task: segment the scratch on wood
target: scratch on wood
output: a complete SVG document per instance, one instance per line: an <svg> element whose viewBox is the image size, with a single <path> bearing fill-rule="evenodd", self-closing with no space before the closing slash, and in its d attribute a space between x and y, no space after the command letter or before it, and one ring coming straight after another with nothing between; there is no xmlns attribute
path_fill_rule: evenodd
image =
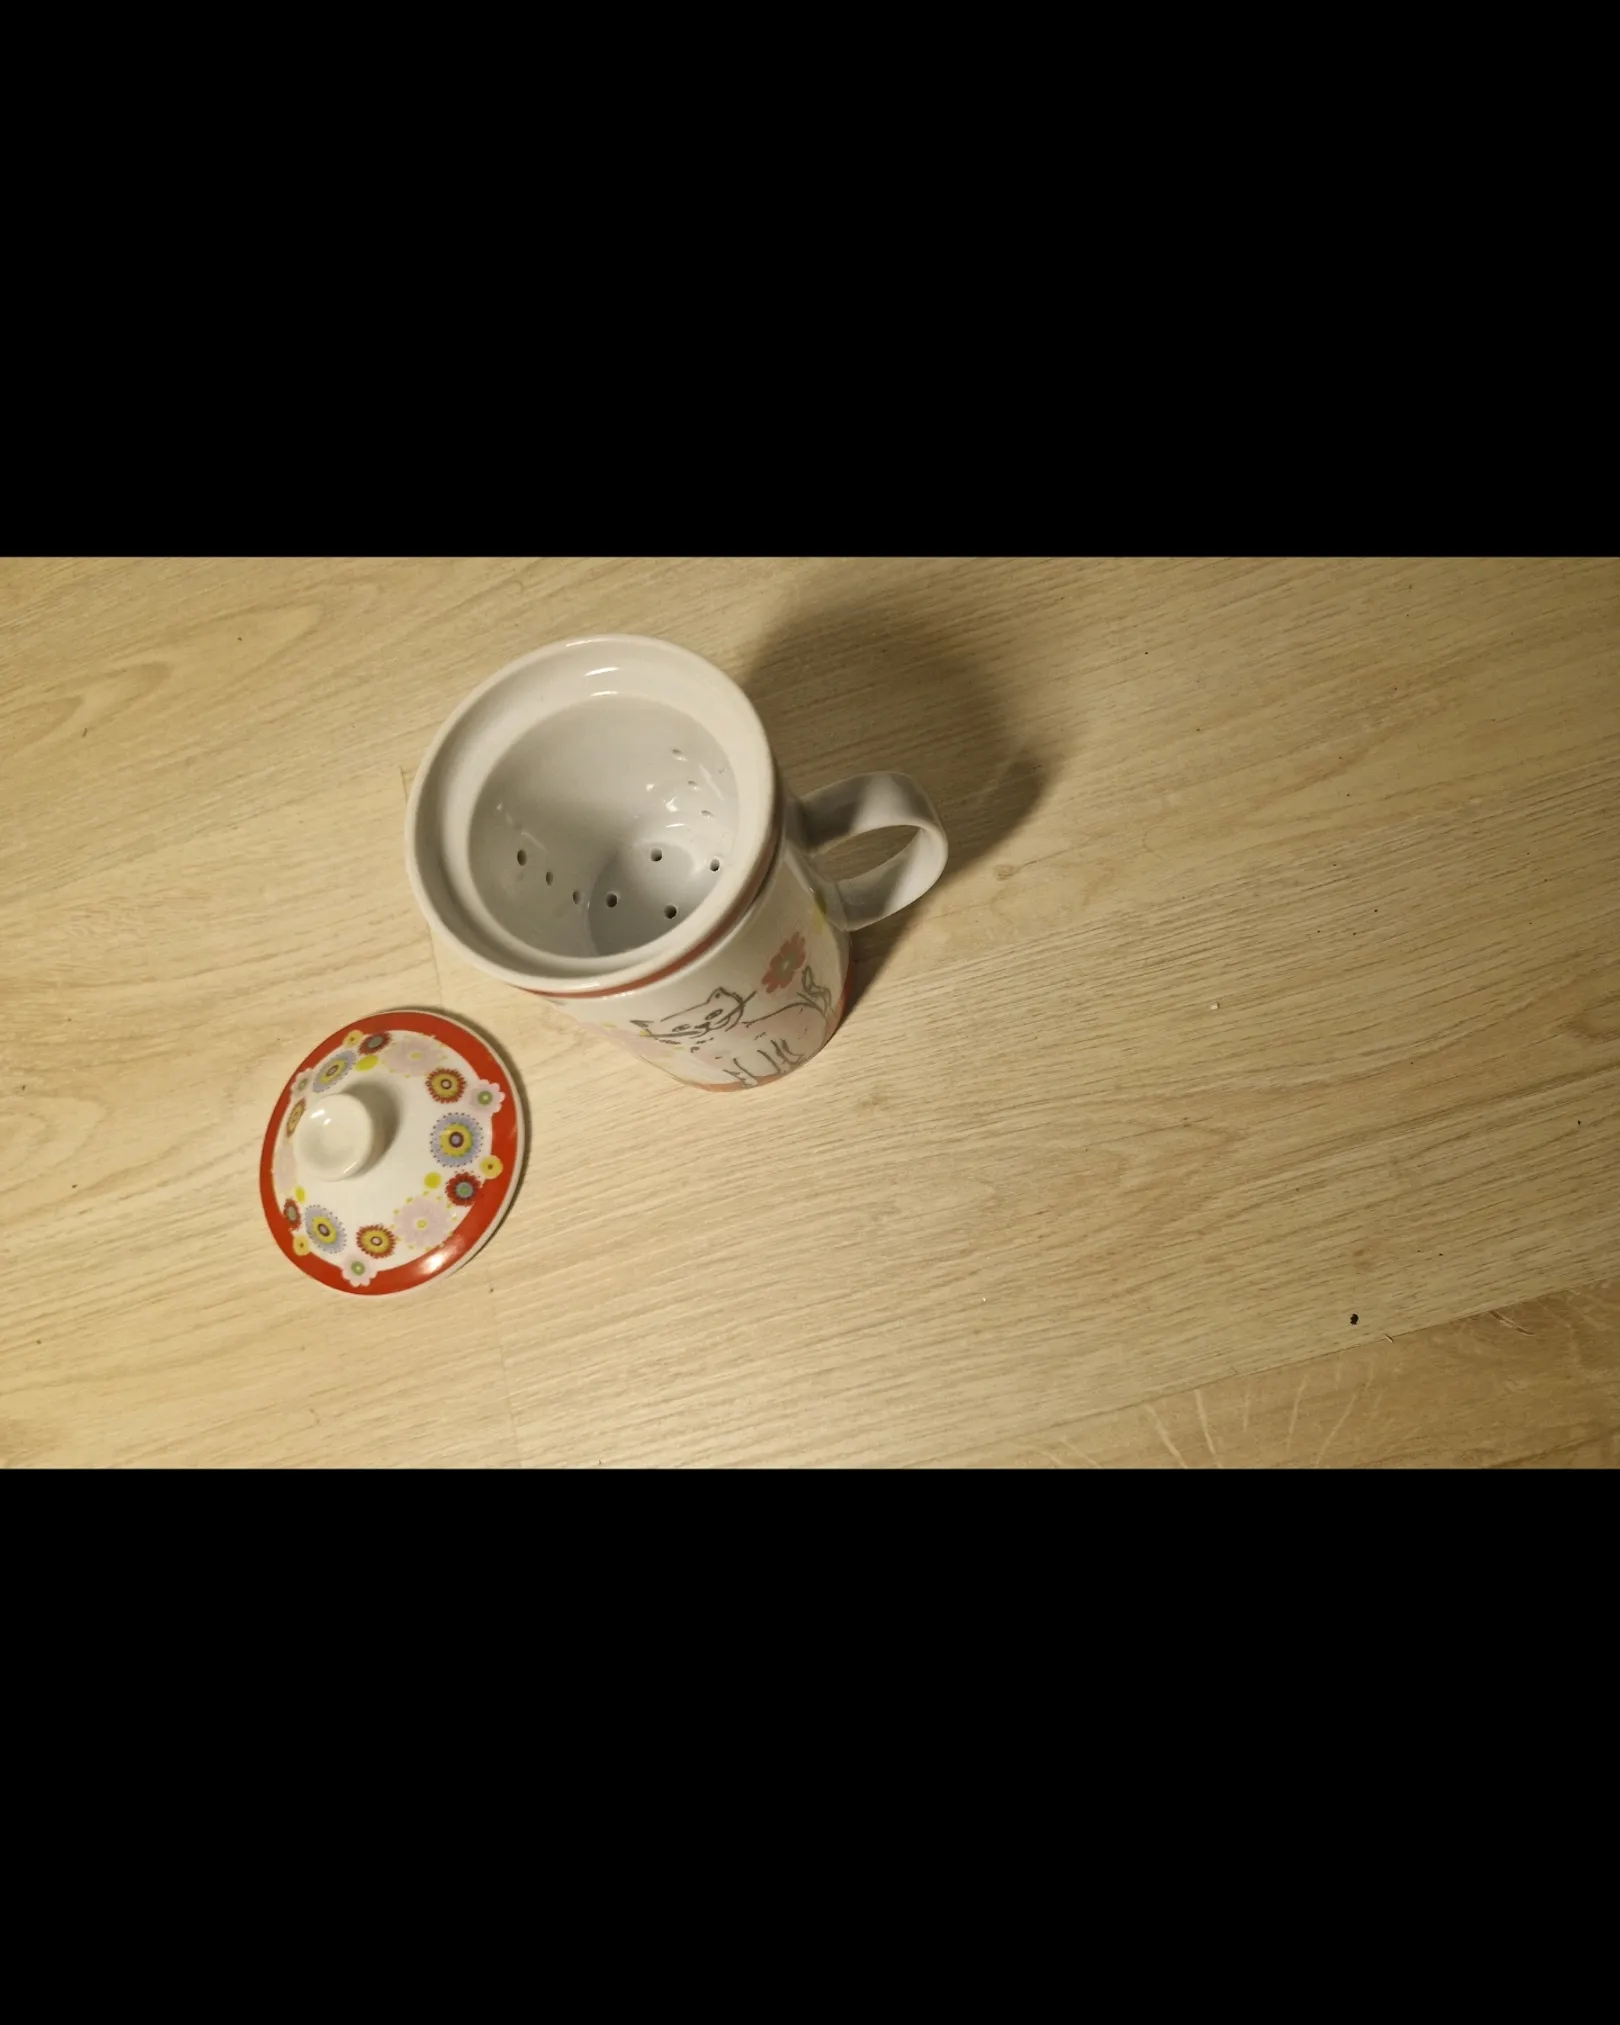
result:
<svg viewBox="0 0 1620 2025"><path fill-rule="evenodd" d="M1287 1434L1285 1454L1291 1454L1292 1443L1300 1404L1308 1379L1308 1371L1302 1374L1293 1404Z"/></svg>
<svg viewBox="0 0 1620 2025"><path fill-rule="evenodd" d="M1492 1311L1493 1317L1504 1326L1520 1334L1531 1335L1535 1333L1498 1311Z"/></svg>
<svg viewBox="0 0 1620 2025"><path fill-rule="evenodd" d="M1329 1448L1363 1394L1364 1387L1357 1390L1324 1441L1314 1460L1312 1467L1319 1468Z"/></svg>
<svg viewBox="0 0 1620 2025"><path fill-rule="evenodd" d="M1212 1459L1218 1469L1224 1469L1224 1464L1217 1455L1212 1438L1200 1388L1194 1388L1194 1397L1201 1429Z"/></svg>
<svg viewBox="0 0 1620 2025"><path fill-rule="evenodd" d="M1171 1439L1154 1407L1149 1402L1143 1402L1145 1409L1152 1421L1163 1445L1182 1469L1190 1468L1179 1450Z"/></svg>
<svg viewBox="0 0 1620 2025"><path fill-rule="evenodd" d="M1090 1467L1101 1470L1104 1466L1099 1462L1086 1450L1067 1436L1059 1436L1065 1448L1080 1456Z"/></svg>

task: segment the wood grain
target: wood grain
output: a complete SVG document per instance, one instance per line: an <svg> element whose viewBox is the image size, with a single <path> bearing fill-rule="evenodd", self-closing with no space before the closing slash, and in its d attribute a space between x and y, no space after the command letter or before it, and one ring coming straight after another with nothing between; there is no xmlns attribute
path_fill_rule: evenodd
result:
<svg viewBox="0 0 1620 2025"><path fill-rule="evenodd" d="M34 1464L827 1464L1614 1465L1620 1434L1620 840L1620 566L1609 560L109 560L0 562L0 1460ZM708 654L750 688L792 784L896 765L931 788L953 838L952 868L935 894L858 943L860 997L833 1047L781 1087L714 1104L437 948L411 903L400 858L404 792L434 728L469 686L528 645L598 628L665 633ZM341 1302L289 1272L260 1226L254 1162L273 1094L313 1038L396 1001L439 1003L496 1033L524 1077L534 1140L524 1191L506 1227L468 1270L409 1303Z"/></svg>
<svg viewBox="0 0 1620 2025"><path fill-rule="evenodd" d="M1372 1336L1348 1349L1160 1397L1048 1430L1034 1440L985 1447L940 1461L971 1466L1118 1468L1613 1467L1620 1458L1620 1280L1515 1305L1400 1336Z"/></svg>

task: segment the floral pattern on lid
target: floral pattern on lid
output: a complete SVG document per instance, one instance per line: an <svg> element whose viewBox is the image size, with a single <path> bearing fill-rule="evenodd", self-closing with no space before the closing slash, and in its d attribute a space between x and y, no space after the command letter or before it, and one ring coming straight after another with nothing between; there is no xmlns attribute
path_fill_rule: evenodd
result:
<svg viewBox="0 0 1620 2025"><path fill-rule="evenodd" d="M477 1121L470 1116L459 1113L451 1113L439 1119L431 1131L429 1142L430 1155L440 1167L456 1167L472 1162L482 1152L483 1132Z"/></svg>
<svg viewBox="0 0 1620 2025"><path fill-rule="evenodd" d="M444 1049L429 1035L414 1033L399 1033L391 1037L391 1045L386 1054L384 1065L395 1073L403 1075L425 1075L443 1059Z"/></svg>
<svg viewBox="0 0 1620 2025"><path fill-rule="evenodd" d="M312 1245L323 1254L333 1257L341 1256L346 1247L346 1233L340 1219L322 1206L312 1206L304 1212L304 1227Z"/></svg>
<svg viewBox="0 0 1620 2025"><path fill-rule="evenodd" d="M344 1081L353 1068L358 1057L354 1049L345 1047L334 1054L316 1070L309 1095L316 1097L327 1094Z"/></svg>
<svg viewBox="0 0 1620 2025"><path fill-rule="evenodd" d="M449 1235L452 1219L443 1194L429 1194L409 1200L396 1215L391 1228L401 1244L418 1248L436 1246Z"/></svg>
<svg viewBox="0 0 1620 2025"><path fill-rule="evenodd" d="M506 1101L513 1087L508 1068L480 1036L440 1013L392 1011L345 1029L314 1049L290 1076L268 1123L260 1164L261 1194L268 1228L284 1255L303 1273L340 1292L369 1296L418 1288L441 1278L485 1243L509 1208L519 1170L524 1124L519 1104ZM299 1127L309 1107L352 1082L366 1083L386 1068L400 1078L384 1110L394 1123L379 1152L347 1176L322 1178L301 1165ZM303 1135L311 1161L316 1147Z"/></svg>

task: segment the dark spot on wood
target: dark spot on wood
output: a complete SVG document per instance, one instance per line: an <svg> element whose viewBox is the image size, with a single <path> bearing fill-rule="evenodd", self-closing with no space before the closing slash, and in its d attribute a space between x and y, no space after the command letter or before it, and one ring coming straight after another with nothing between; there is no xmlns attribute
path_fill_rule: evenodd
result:
<svg viewBox="0 0 1620 2025"><path fill-rule="evenodd" d="M1356 1325L1359 1321L1359 1317L1357 1313L1352 1313L1350 1317L1350 1321L1352 1325Z"/></svg>

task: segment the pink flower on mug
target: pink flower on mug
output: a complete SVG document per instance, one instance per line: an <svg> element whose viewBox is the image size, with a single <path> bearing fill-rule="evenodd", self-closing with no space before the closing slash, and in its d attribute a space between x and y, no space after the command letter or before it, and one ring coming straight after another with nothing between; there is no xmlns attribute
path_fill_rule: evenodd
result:
<svg viewBox="0 0 1620 2025"><path fill-rule="evenodd" d="M786 941L773 958L765 971L762 982L766 992L774 993L789 984L805 961L806 951L802 933L796 933Z"/></svg>

